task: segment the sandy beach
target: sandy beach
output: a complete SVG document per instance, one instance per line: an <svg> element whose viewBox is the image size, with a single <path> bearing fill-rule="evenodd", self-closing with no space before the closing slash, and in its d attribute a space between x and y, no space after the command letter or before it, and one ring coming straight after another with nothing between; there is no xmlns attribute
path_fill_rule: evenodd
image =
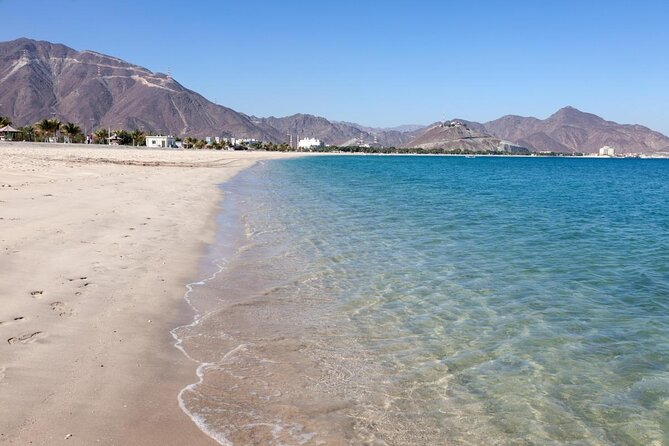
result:
<svg viewBox="0 0 669 446"><path fill-rule="evenodd" d="M198 273L198 260L215 233L214 216L221 198L217 185L260 160L292 155L264 152L176 151L14 143L0 143L0 224L2 240L0 294L0 443L48 445L134 444L151 445L175 444L214 445L178 407L176 395L183 386L194 381L194 366L173 345L170 329L193 317L183 299L184 285Z"/></svg>

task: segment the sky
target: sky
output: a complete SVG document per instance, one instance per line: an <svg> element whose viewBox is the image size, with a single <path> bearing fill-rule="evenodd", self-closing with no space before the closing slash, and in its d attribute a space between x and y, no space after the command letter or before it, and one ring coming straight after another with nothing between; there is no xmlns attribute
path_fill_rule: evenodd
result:
<svg viewBox="0 0 669 446"><path fill-rule="evenodd" d="M545 118L567 104L620 123L639 123L669 135L669 0L576 0L459 0L369 1L365 0L313 1L143 0L106 2L83 0L0 0L3 13L0 41L26 37L104 53L161 73L169 72L180 83L219 104L255 116L284 116L296 113L306 113L378 127L430 123L452 117L483 122L508 114Z"/></svg>

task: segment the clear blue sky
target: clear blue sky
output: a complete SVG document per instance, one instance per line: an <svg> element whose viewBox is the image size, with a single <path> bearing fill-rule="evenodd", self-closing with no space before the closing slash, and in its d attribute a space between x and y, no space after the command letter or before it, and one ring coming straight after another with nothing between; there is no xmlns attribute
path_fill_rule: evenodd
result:
<svg viewBox="0 0 669 446"><path fill-rule="evenodd" d="M60 42L79 50L88 49L112 55L159 72L170 70L177 81L217 102L248 114L281 116L301 112L377 126L390 126L412 123L426 124L449 116L485 122L509 113L544 118L566 104L620 122L642 124L669 134L669 0L627 1L616 0L398 1L214 1L124 0L109 2L82 0L0 0L4 15L0 29L0 41L24 37Z"/></svg>

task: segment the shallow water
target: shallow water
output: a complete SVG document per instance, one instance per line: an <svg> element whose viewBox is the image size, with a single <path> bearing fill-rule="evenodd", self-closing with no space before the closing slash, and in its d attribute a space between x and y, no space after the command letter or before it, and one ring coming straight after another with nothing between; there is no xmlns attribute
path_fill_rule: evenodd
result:
<svg viewBox="0 0 669 446"><path fill-rule="evenodd" d="M201 365L202 381L182 391L182 407L222 444L485 444L662 445L669 439L669 162L657 160L412 157L323 157L266 162L223 185L225 196L219 234L202 277L216 277L195 285L188 297L200 316L194 324L174 331L186 353Z"/></svg>

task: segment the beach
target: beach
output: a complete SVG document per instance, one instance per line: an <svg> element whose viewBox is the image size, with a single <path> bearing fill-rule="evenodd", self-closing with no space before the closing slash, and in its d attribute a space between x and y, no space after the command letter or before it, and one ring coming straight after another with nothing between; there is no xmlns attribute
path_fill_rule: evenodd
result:
<svg viewBox="0 0 669 446"><path fill-rule="evenodd" d="M178 444L201 445L215 444L179 408L176 397L181 388L195 380L195 365L174 347L170 329L193 318L192 311L184 302L185 285L197 275L201 254L215 234L215 218L222 195L217 185L260 160L290 156L277 153L249 152L154 150L47 144L0 143L0 222L2 246L0 289L0 444Z"/></svg>

